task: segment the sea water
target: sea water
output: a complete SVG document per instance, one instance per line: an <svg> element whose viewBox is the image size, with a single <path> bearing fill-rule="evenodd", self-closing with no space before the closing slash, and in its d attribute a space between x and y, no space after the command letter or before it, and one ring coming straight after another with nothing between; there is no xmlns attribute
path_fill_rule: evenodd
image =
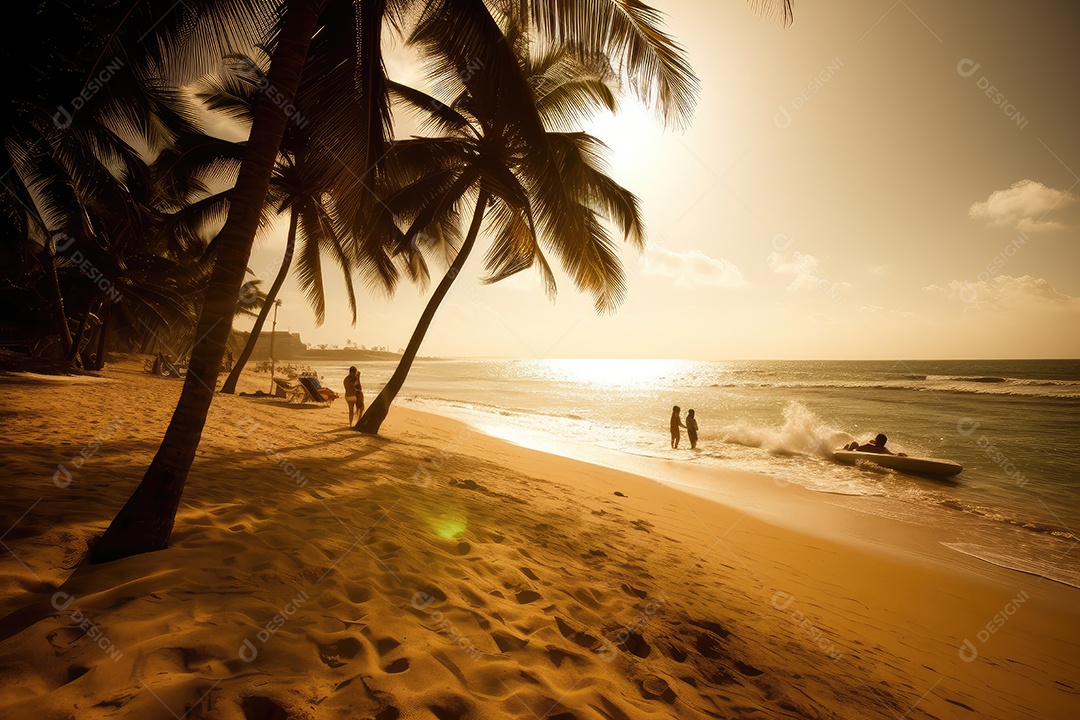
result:
<svg viewBox="0 0 1080 720"><path fill-rule="evenodd" d="M951 549L987 561L1080 587L1080 552L1071 553L1080 536L1080 463L1075 455L1080 416L1080 360L905 361L730 361L566 359L536 360L469 360L418 360L399 399L424 409L463 417L487 429L517 429L629 453L675 459L698 471L704 487L720 467L753 471L835 496L824 500L926 526L959 528ZM947 458L963 464L963 473L947 481L900 474L874 466L838 464L831 452L854 439L864 442L881 431L889 436L888 448L913 456ZM669 419L673 405L695 410L700 429L697 450L691 450L684 433L679 450L669 448ZM358 362L369 403L395 368L391 362ZM324 364L316 368L334 388L348 368Z"/></svg>

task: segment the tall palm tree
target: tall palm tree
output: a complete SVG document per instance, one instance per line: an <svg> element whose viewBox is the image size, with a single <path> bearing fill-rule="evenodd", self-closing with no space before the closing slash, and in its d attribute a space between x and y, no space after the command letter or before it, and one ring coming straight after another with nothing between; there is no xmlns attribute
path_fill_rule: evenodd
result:
<svg viewBox="0 0 1080 720"><path fill-rule="evenodd" d="M340 267L343 272L352 321L356 322L356 298L352 280L355 246L342 230L329 181L334 175L326 165L338 161L321 150L316 132L326 132L326 102L315 104L309 109L305 102L314 102L308 74L301 82L294 105L301 121L288 124L271 184L269 200L277 213L288 212L289 219L285 250L282 261L246 342L220 392L233 393L241 373L252 353L273 303L291 268L295 255L297 277L313 309L317 325L325 319L325 298L321 257L327 253ZM244 57L237 65L237 72L211 81L200 95L209 109L223 112L230 118L248 124L260 91L259 87L263 72L253 59ZM381 256L363 263L361 267L370 283L391 291L398 276L383 248L368 248ZM339 134L357 130L355 125L343 125L335 116L334 131ZM299 239L300 253L294 253Z"/></svg>
<svg viewBox="0 0 1080 720"><path fill-rule="evenodd" d="M287 103L294 99L317 26L327 38L342 26L357 30L350 43L338 48L351 80L343 86L329 83L325 91L357 98L366 126L366 134L334 148L340 161L338 200L348 207L371 207L371 163L381 156L389 126L380 34L385 21L401 27L411 16L410 11L423 9L424 18L444 23L444 38L454 47L453 62L458 68L477 63L476 79L485 79L510 92L502 101L512 104L523 98L512 79L521 72L492 19L492 10L481 0L379 0L357 3L335 0L291 0L280 7L281 18L267 78L274 97ZM93 559L103 561L166 547L188 472L196 452L231 325L231 319L288 117L283 103L262 100L258 105L226 222L217 239L214 268L196 331L197 338L183 390L162 444L138 487L93 550ZM696 81L680 48L658 26L658 13L642 3L620 0L534 0L530 3L500 3L495 10L501 14L520 7L535 17L537 30L545 39L562 44L584 58L604 54L629 77L640 94L668 113L686 118L692 109ZM354 22L318 25L323 6ZM537 121L526 136L537 137L543 130Z"/></svg>
<svg viewBox="0 0 1080 720"><path fill-rule="evenodd" d="M389 165L403 164L402 184L384 200L388 214L412 221L404 232L387 224L376 230L395 234L399 252L410 253L426 244L415 239L445 236L447 228L456 229L459 204L467 197L476 197L468 230L453 260L427 304L393 375L355 427L368 434L377 432L405 380L438 307L470 256L485 220L496 236L486 258L489 282L495 282L532 266L538 267L549 295L555 295L555 281L543 250L555 253L579 289L593 293L598 313L614 310L624 295L624 273L603 221L613 222L624 238L641 249L645 239L636 197L604 174L600 141L582 132L567 132L598 110L616 111L615 97L608 84L615 75L601 57L584 63L560 47L534 54L521 25L509 26L505 42L517 54L521 80L528 90L530 104L510 106L500 101L505 89L472 82L439 49L444 41L437 26L420 26L415 40L426 44L438 74L432 77L441 88L459 82L464 86L456 98L445 104L421 92L396 85L391 88L413 107L433 115L429 122L444 128L445 137L408 139L397 144ZM538 121L546 129L540 138L529 137L526 131ZM533 163L534 153L550 158L551 163Z"/></svg>
<svg viewBox="0 0 1080 720"><path fill-rule="evenodd" d="M286 106L273 102L261 102L256 107L249 139L231 198L227 220L219 234L214 266L196 331L196 340L178 405L158 451L141 482L94 547L91 557L100 562L167 547L186 478L194 457L212 398L239 292L287 122ZM322 6L322 0L297 0L288 5L271 58L268 83L287 102L294 98Z"/></svg>

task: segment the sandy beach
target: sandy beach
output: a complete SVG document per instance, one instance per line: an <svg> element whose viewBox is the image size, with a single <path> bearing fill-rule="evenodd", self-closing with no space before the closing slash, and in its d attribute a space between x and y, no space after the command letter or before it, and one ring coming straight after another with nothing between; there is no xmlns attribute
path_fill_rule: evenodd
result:
<svg viewBox="0 0 1080 720"><path fill-rule="evenodd" d="M291 718L579 718L1072 718L1080 714L1080 590L949 553L904 523L860 513L765 476L731 472L729 498L702 498L657 481L679 476L667 463L638 463L631 472L510 444L454 420L397 406L377 438L348 429L343 400L326 407L235 395L215 398L169 549L97 566L81 564L88 545L126 500L157 448L180 391L180 381L151 377L131 360L110 365L99 377L0 376L1 453L5 482L0 570L0 714L4 718L214 718L248 720ZM239 390L267 389L267 375L247 374Z"/></svg>

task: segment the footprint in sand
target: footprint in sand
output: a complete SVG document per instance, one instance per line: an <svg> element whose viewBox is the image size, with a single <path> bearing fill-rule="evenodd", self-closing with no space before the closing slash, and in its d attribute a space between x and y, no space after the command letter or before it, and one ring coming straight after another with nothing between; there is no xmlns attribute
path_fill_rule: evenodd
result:
<svg viewBox="0 0 1080 720"><path fill-rule="evenodd" d="M695 643L695 647L698 653L704 657L711 659L724 659L730 656L721 643L718 638L710 633L700 633L697 638Z"/></svg>
<svg viewBox="0 0 1080 720"><path fill-rule="evenodd" d="M242 699L241 706L245 720L288 720L291 716L285 709L269 698L261 696L249 696Z"/></svg>
<svg viewBox="0 0 1080 720"><path fill-rule="evenodd" d="M639 685L642 695L646 699L660 699L669 704L673 704L677 697L675 693L671 688L667 680L659 676L653 674L649 674L639 681Z"/></svg>
<svg viewBox="0 0 1080 720"><path fill-rule="evenodd" d="M354 583L350 583L345 586L347 596L352 603L364 603L369 601L372 596L372 592L370 588Z"/></svg>
<svg viewBox="0 0 1080 720"><path fill-rule="evenodd" d="M743 675L751 677L755 677L763 674L763 671L753 666L735 659L735 668Z"/></svg>
<svg viewBox="0 0 1080 720"><path fill-rule="evenodd" d="M427 707L438 720L462 720L462 718L471 717L477 709L464 697L453 695L440 698L439 702L430 704Z"/></svg>
<svg viewBox="0 0 1080 720"><path fill-rule="evenodd" d="M516 599L519 604L526 604L534 602L542 597L540 593L532 590L522 590L515 595Z"/></svg>
<svg viewBox="0 0 1080 720"><path fill-rule="evenodd" d="M433 599L439 602L445 602L447 598L446 594L438 587L429 584L419 589L419 594L422 595L426 599Z"/></svg>
<svg viewBox="0 0 1080 720"><path fill-rule="evenodd" d="M400 658L395 660L385 667L384 671L391 674L396 674L404 672L409 669L410 665L408 658Z"/></svg>
<svg viewBox="0 0 1080 720"><path fill-rule="evenodd" d="M647 658L651 652L651 647L641 634L633 632L628 634L625 640L621 645L626 651L642 659Z"/></svg>
<svg viewBox="0 0 1080 720"><path fill-rule="evenodd" d="M493 632L489 634L501 652L508 652L520 650L530 644L528 639L519 638L509 634L500 632Z"/></svg>
<svg viewBox="0 0 1080 720"><path fill-rule="evenodd" d="M336 668L344 665L364 649L360 640L354 637L345 637L333 643L318 646L320 660L329 667Z"/></svg>
<svg viewBox="0 0 1080 720"><path fill-rule="evenodd" d="M401 645L401 643L392 637L385 637L383 638L379 638L374 641L376 651L381 658Z"/></svg>
<svg viewBox="0 0 1080 720"><path fill-rule="evenodd" d="M695 620L691 619L689 624L707 630L715 634L721 638L727 638L731 633L724 627L718 623L710 621L700 620Z"/></svg>
<svg viewBox="0 0 1080 720"><path fill-rule="evenodd" d="M569 652L549 644L546 648L547 655L553 666L558 669L565 660L569 659L573 660L575 665L587 664L588 661L583 661L582 656L578 654Z"/></svg>
<svg viewBox="0 0 1080 720"><path fill-rule="evenodd" d="M576 630L556 615L555 619L557 627L561 635L575 644L581 647L591 649L599 644L600 640L593 636L583 631Z"/></svg>
<svg viewBox="0 0 1080 720"><path fill-rule="evenodd" d="M90 668L76 665L68 668L67 674L67 678L64 684L67 684L73 682L89 672Z"/></svg>
<svg viewBox="0 0 1080 720"><path fill-rule="evenodd" d="M674 645L668 644L667 649L668 655L674 660L681 663L685 662L688 656L688 654L684 648Z"/></svg>

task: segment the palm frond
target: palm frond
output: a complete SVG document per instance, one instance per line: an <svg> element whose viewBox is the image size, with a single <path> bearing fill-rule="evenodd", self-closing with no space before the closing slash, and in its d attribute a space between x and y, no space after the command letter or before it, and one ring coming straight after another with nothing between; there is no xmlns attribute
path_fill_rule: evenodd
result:
<svg viewBox="0 0 1080 720"><path fill-rule="evenodd" d="M538 268L545 293L549 298L554 299L557 289L554 275L538 243L534 229L525 212L502 201L496 201L488 214L488 222L495 230L495 237L485 257L485 264L488 274L481 281L486 284L496 283L533 266Z"/></svg>
<svg viewBox="0 0 1080 720"><path fill-rule="evenodd" d="M393 97L405 103L407 107L420 117L420 131L438 131L443 134L459 134L464 132L471 131L471 123L468 119L449 105L424 92L402 84L390 81L388 87Z"/></svg>
<svg viewBox="0 0 1080 720"><path fill-rule="evenodd" d="M299 288L303 290L313 311L317 327L321 326L325 320L325 295L321 262L321 245L317 227L310 227L309 213L300 213L301 225L297 240L299 251L296 255L295 271Z"/></svg>
<svg viewBox="0 0 1080 720"><path fill-rule="evenodd" d="M661 119L680 127L688 126L695 107L699 83L681 46L662 29L663 14L639 0L529 0L531 14L541 37L585 59L600 54L609 56L636 95L648 105L655 107Z"/></svg>
<svg viewBox="0 0 1080 720"><path fill-rule="evenodd" d="M595 212L583 206L578 206L577 211L580 217L579 226L583 228L582 234L572 242L548 243L550 249L560 257L561 263L573 280L578 289L593 294L595 308L599 314L614 312L624 298L626 289L624 272L614 244L607 231Z"/></svg>
<svg viewBox="0 0 1080 720"><path fill-rule="evenodd" d="M639 200L635 194L615 182L608 174L602 152L606 147L596 138L585 133L549 133L548 138L559 158L561 172L572 193L587 207L614 222L626 240L630 242L640 251L644 251L645 233Z"/></svg>

